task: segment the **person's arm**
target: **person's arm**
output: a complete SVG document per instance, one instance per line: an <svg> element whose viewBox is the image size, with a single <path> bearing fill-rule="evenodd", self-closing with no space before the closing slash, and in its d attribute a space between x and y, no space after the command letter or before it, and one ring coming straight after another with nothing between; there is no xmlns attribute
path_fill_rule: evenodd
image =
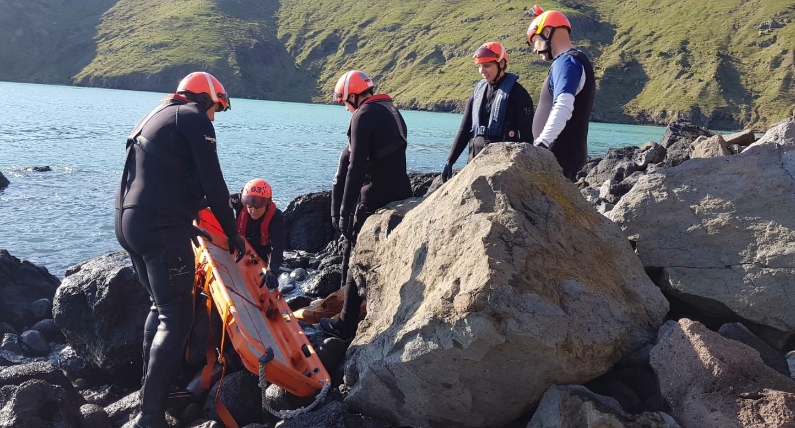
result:
<svg viewBox="0 0 795 428"><path fill-rule="evenodd" d="M233 237L238 234L234 214L229 205L229 192L222 174L216 150L216 138L213 126L209 119L199 106L194 104L189 104L184 106L180 106L178 114L179 120L177 124L179 132L185 136L191 149L197 176L201 183L209 206L227 237ZM179 114L183 110L190 110L194 114Z"/></svg>
<svg viewBox="0 0 795 428"><path fill-rule="evenodd" d="M557 138L566 126L567 122L573 115L575 95L583 88L585 81L585 73L584 68L577 59L569 55L564 55L552 65L550 83L553 87L553 105L546 123L541 133L535 140L536 145L541 145L551 149L554 145Z"/></svg>
<svg viewBox="0 0 795 428"><path fill-rule="evenodd" d="M242 193L232 193L229 197L229 201L230 207L234 210L235 218L239 216L243 209L242 197Z"/></svg>
<svg viewBox="0 0 795 428"><path fill-rule="evenodd" d="M471 127L472 129L472 108L473 98L470 94L465 107L464 114L460 126L450 150L447 160L447 164L453 166L461 154L467 146L472 137Z"/></svg>
<svg viewBox="0 0 795 428"><path fill-rule="evenodd" d="M516 127L519 132L519 136L518 141L527 142L533 142L532 126L534 117L534 110L533 101L526 89L521 86L514 88L520 90L513 92L508 100L515 99Z"/></svg>
<svg viewBox="0 0 795 428"><path fill-rule="evenodd" d="M279 210L277 208L269 224L268 231L269 237L271 244L271 252L268 270L278 276L279 268L282 264L284 260L284 247L285 233L283 213Z"/></svg>
<svg viewBox="0 0 795 428"><path fill-rule="evenodd" d="M368 106L363 106L354 115L351 122L351 129L349 163L345 180L344 190L340 212L340 219L349 219L354 214L366 173L373 134L372 116L368 115L371 110L366 110Z"/></svg>
<svg viewBox="0 0 795 428"><path fill-rule="evenodd" d="M333 228L338 228L340 213L345 185L345 180L349 165L349 147L347 146L342 150L335 175L335 176L332 182L331 201L331 213Z"/></svg>

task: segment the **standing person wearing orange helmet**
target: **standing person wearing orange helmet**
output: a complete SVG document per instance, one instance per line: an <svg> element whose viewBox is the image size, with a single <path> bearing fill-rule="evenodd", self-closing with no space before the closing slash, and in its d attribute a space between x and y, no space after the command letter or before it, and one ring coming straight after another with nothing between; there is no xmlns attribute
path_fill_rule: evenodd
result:
<svg viewBox="0 0 795 428"><path fill-rule="evenodd" d="M553 62L542 86L537 112L533 124L534 145L551 150L561 166L566 177L575 182L579 170L584 166L587 159L587 140L589 121L595 95L595 80L593 68L586 54L574 47L570 41L571 24L563 14L555 10L544 12L534 18L527 32L527 42L543 60Z"/></svg>
<svg viewBox="0 0 795 428"><path fill-rule="evenodd" d="M219 81L209 73L197 72L188 75L181 81L175 93L165 96L159 106L140 121L128 138L126 161L116 199L115 233L121 246L128 251L139 280L149 294L152 305L144 326L143 353L143 372L140 413L133 422L136 428L167 428L165 413L168 390L179 364L194 317L194 256L191 246L196 230L191 224L206 200L227 236L230 252L238 251L238 259L245 253L245 243L237 231L234 215L229 205L229 194L220 167L216 151L216 137L212 123L216 112L228 110L230 106L228 95Z"/></svg>
<svg viewBox="0 0 795 428"><path fill-rule="evenodd" d="M279 268L284 260L284 239L285 235L283 213L272 201L272 188L264 179L253 179L246 184L241 193L236 193L229 196L233 207L237 213L237 230L250 244L262 260L266 261L267 265L264 284L270 289L278 287Z"/></svg>
<svg viewBox="0 0 795 428"><path fill-rule="evenodd" d="M407 130L405 122L389 96L384 94L374 94L374 84L366 74L357 70L351 70L340 77L335 87L334 100L345 104L347 110L353 113L348 129L348 143L342 151L332 187L332 222L344 238L342 277L344 284L344 302L339 321L323 317L320 322L321 329L329 335L346 340L352 338L356 332L362 300L358 293L358 286L348 268L352 249L355 245L357 235L367 217L378 209L391 202L412 197L411 187L406 171Z"/></svg>
<svg viewBox="0 0 795 428"><path fill-rule="evenodd" d="M507 50L498 42L489 42L479 47L472 57L483 78L475 87L467 102L459 130L455 138L442 173L442 181L447 181L452 175L452 167L463 151L469 145L469 161L487 145L493 142L518 141L531 141L534 112L532 99L528 92L518 82L519 75L506 72L508 57Z"/></svg>

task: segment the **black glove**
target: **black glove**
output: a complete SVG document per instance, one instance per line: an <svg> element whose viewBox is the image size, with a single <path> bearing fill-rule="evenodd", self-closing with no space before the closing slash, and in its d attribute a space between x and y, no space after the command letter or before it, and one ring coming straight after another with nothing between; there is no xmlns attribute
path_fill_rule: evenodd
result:
<svg viewBox="0 0 795 428"><path fill-rule="evenodd" d="M209 241L213 241L211 235L206 231L196 226L192 225L191 224L191 228L190 232L192 241L195 247L201 246L198 240L198 235Z"/></svg>
<svg viewBox="0 0 795 428"><path fill-rule="evenodd" d="M452 176L452 166L448 163L446 163L443 170L442 175L442 181L443 183L449 180Z"/></svg>
<svg viewBox="0 0 795 428"><path fill-rule="evenodd" d="M272 272L269 269L259 284L260 289L263 285L267 285L268 289L271 290L278 288L279 284L277 275Z"/></svg>
<svg viewBox="0 0 795 428"><path fill-rule="evenodd" d="M333 227L336 231L340 231L339 224L340 220L339 215L332 215L332 225Z"/></svg>
<svg viewBox="0 0 795 428"><path fill-rule="evenodd" d="M241 202L241 194L239 193L232 193L234 194L230 194L229 201L230 199L230 206L233 207L238 206Z"/></svg>
<svg viewBox="0 0 795 428"><path fill-rule="evenodd" d="M352 222L349 221L348 217L341 217L338 223L339 230L342 235L349 240L351 240L353 235L354 228Z"/></svg>
<svg viewBox="0 0 795 428"><path fill-rule="evenodd" d="M234 254L237 249L238 255L236 256L235 263L237 263L242 259L246 252L245 241L243 237L238 234L232 237L227 239L230 254Z"/></svg>

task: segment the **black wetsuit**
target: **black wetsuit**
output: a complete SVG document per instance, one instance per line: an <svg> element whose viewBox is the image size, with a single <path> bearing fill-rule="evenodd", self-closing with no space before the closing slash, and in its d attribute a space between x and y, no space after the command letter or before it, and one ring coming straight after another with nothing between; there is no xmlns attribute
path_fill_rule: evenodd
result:
<svg viewBox="0 0 795 428"><path fill-rule="evenodd" d="M473 121L472 115L474 92L468 99L459 130L455 138L447 159L448 164L453 165L467 146L469 146L469 161L473 158L488 144L492 142L518 141L529 142L533 141L532 127L534 116L533 100L525 89L516 81L508 97L502 136L498 139L474 136L472 132ZM480 123L488 123L496 91L505 78L505 75L497 81L487 85L483 103L479 112Z"/></svg>
<svg viewBox="0 0 795 428"><path fill-rule="evenodd" d="M116 203L115 231L118 241L129 254L140 281L149 293L152 305L145 323L143 348L144 376L141 394L142 420L155 426L163 423L168 389L177 370L192 323L194 312L193 287L195 268L191 240L191 222L197 216L205 198L228 237L237 234L233 213L228 203L230 197L219 166L213 125L202 108L177 94L166 97L152 113L140 121L128 142L128 152Z"/></svg>
<svg viewBox="0 0 795 428"><path fill-rule="evenodd" d="M279 274L279 268L282 264L284 260L284 243L285 235L283 214L281 210L275 207L274 213L267 227L268 233L268 243L262 246L261 239L261 233L262 223L266 216L264 215L257 219L251 218L241 202L237 202L232 205L238 216L243 215L249 216L245 231L237 230L245 238L257 253L259 257L268 263L268 270L277 275ZM234 201L239 201L240 197L232 194L231 199Z"/></svg>
<svg viewBox="0 0 795 428"><path fill-rule="evenodd" d="M391 202L412 197L411 185L406 172L406 124L397 109L392 106L391 99L385 95L375 95L366 100L353 114L348 130L348 144L342 151L332 187L332 218L347 219L352 222L357 234L365 220L378 209ZM345 301L340 319L349 326L354 326L358 319L361 302L358 292L358 288L348 268L351 252L355 242L355 234L352 240L345 239L342 271L345 290Z"/></svg>

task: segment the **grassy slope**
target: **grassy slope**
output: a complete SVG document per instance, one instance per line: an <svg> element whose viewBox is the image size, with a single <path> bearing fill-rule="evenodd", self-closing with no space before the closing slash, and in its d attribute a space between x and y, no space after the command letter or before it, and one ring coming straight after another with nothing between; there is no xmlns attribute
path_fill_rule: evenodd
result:
<svg viewBox="0 0 795 428"><path fill-rule="evenodd" d="M713 116L710 126L719 127L728 121L721 119L732 115L745 125L779 119L791 112L795 97L795 89L792 84L795 25L788 25L767 35L759 35L759 24L772 18L795 20L795 9L790 0L733 0L686 2L675 0L629 0L618 3L611 0L599 0L599 6L604 18L616 24L615 42L605 50L600 60L602 96L613 101L612 107L623 104L624 112L663 119L674 111L691 112L695 119L702 115ZM634 86L635 90L620 94L625 88ZM604 109L611 109L611 104L603 105Z"/></svg>
<svg viewBox="0 0 795 428"><path fill-rule="evenodd" d="M498 40L510 50L509 70L521 74L521 82L536 99L548 65L537 58L523 42L529 19L522 14L531 3L518 0L369 0L175 0L167 2L156 0L0 0L0 39L10 41L0 45L0 80L58 83L163 91L170 90L185 73L198 69L211 71L219 77L233 96L300 101L327 101L336 78L347 69L358 68L370 73L381 90L394 95L401 106L441 110L459 109L479 76L469 56L483 41ZM549 1L542 6L563 10L573 22L575 44L591 55L599 80L593 119L617 122L665 122L673 117L686 116L713 127L759 126L781 119L791 111L795 98L792 79L795 66L795 8L789 0L563 0L564 5ZM759 36L759 24L770 19L793 23Z"/></svg>
<svg viewBox="0 0 795 428"><path fill-rule="evenodd" d="M117 0L82 0L77 2L58 0L0 0L0 72L0 80L40 83L70 83L71 77L88 64L96 54L96 46L92 40L100 20L100 16L114 4Z"/></svg>
<svg viewBox="0 0 795 428"><path fill-rule="evenodd" d="M207 0L177 0L166 2L159 0L120 0L102 17L97 36L98 56L73 79L79 84L137 89L172 90L183 75L195 70L209 70L225 84L227 91L238 97L303 100L309 100L309 94L313 89L313 82L295 67L294 61L276 39L273 16L278 1L242 0L236 2ZM274 85L271 79L277 75L282 85Z"/></svg>

